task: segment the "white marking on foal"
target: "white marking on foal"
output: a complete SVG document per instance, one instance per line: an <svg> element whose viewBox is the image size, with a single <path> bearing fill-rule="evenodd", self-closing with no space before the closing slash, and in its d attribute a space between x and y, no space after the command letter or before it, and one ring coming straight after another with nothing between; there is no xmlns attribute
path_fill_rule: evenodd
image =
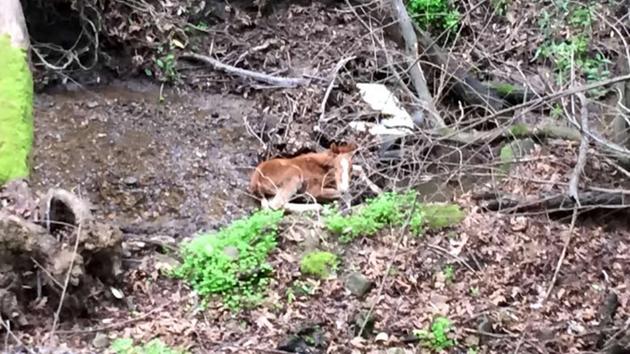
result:
<svg viewBox="0 0 630 354"><path fill-rule="evenodd" d="M340 160L341 170L341 179L339 184L338 189L341 192L345 192L349 190L349 183L350 169L351 167L348 158L344 158Z"/></svg>

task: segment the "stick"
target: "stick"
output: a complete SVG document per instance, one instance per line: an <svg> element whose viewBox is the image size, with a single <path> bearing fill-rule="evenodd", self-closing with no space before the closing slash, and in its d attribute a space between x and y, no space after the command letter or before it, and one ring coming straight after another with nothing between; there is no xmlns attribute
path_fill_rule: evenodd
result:
<svg viewBox="0 0 630 354"><path fill-rule="evenodd" d="M188 52L181 55L181 58L201 61L215 69L247 79L252 79L272 85L284 88L293 88L308 84L309 80L303 78L279 77L240 68L225 64L211 57L195 53Z"/></svg>
<svg viewBox="0 0 630 354"><path fill-rule="evenodd" d="M588 149L589 139L588 135L586 134L586 130L588 130L588 116L587 101L585 95L581 92L577 94L580 101L581 107L581 125L580 130L582 134L577 161L569 182L569 194L576 202L578 207L581 207L578 192L578 186L579 178L585 166Z"/></svg>
<svg viewBox="0 0 630 354"><path fill-rule="evenodd" d="M364 170L361 166L357 165L352 165L352 173L359 176L359 178L363 180L365 182L372 192L378 195L382 194L382 190L368 178Z"/></svg>
<svg viewBox="0 0 630 354"><path fill-rule="evenodd" d="M333 71L332 78L331 76L330 82L320 106L320 112L319 122L322 122L324 119L326 103L327 103L329 96L334 86L335 80L338 75L338 73L345 64L352 60L356 59L356 56L350 56L352 57L343 58L337 63Z"/></svg>
<svg viewBox="0 0 630 354"><path fill-rule="evenodd" d="M571 222L567 237L564 244L562 251L557 264L550 284L541 303L542 304L548 299L557 279L558 274L560 270L562 264L566 256L566 253L571 240L577 218L578 212L578 208L577 206L573 208L573 213Z"/></svg>

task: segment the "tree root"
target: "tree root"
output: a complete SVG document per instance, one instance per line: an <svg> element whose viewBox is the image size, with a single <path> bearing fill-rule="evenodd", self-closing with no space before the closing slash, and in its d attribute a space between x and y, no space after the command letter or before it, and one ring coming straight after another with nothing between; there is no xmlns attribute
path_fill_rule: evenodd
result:
<svg viewBox="0 0 630 354"><path fill-rule="evenodd" d="M3 208L0 213L0 315L13 321L15 325L22 326L27 324L26 318L21 308L27 308L30 301L34 301L42 297L48 297L48 303L55 306L63 302L64 315L88 312L86 297L103 283L112 283L121 272L122 234L119 230L109 225L101 223L94 219L87 203L70 192L59 189L51 189L41 204L39 212L44 215L40 222L25 219L20 215L10 214L15 209ZM65 298L61 296L66 279L68 285L65 291ZM21 289L37 289L37 294L33 291L22 293ZM73 250L76 243L76 254Z"/></svg>

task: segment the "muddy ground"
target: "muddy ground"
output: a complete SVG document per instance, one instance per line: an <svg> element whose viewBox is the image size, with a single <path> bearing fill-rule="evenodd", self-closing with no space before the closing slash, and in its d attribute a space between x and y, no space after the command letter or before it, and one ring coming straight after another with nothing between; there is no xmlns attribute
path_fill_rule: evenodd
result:
<svg viewBox="0 0 630 354"><path fill-rule="evenodd" d="M145 81L115 82L103 88L53 90L37 95L35 105L37 118L33 181L37 187L45 188L55 186L73 190L83 195L96 205L95 214L128 227L148 227L151 223L163 225L172 236L187 235L199 230L213 229L236 217L242 216L254 207L255 200L247 196L248 175L257 162L260 149L258 141L248 133L243 121L252 117L254 102L238 96L195 92L191 89L180 93L173 89L163 90L164 101L160 102L160 87Z"/></svg>
<svg viewBox="0 0 630 354"><path fill-rule="evenodd" d="M277 347L302 329L318 329L312 335L320 353L381 353L422 352L421 346L409 337L414 329L427 328L434 315L445 315L455 322L458 347L451 352L463 353L480 346L479 353L592 353L600 336L600 308L611 291L617 295L620 306L605 333L622 332L630 312L629 258L630 236L627 225L582 224L570 233L568 223L537 215L515 217L483 212L465 192L480 185L446 189L439 183L423 185L422 193L438 200L456 200L469 214L460 226L417 239L393 230L342 247L308 220L284 225L280 244L271 261L276 273L263 307L234 315L214 305L200 313L195 306L198 302L185 285L160 275L158 268L169 259L158 246L147 252L127 252L125 272L119 283L125 297L120 301L107 294L95 294L100 301L91 318L78 318L61 323L52 344L65 344L76 352L101 352L113 337L130 337L143 342L157 337L171 345L187 347L193 352L222 353L283 353ZM355 82L384 79L378 73L383 64L381 45L373 42L370 33L345 4L335 8L317 5L295 6L270 18L213 28L195 44L201 48L213 47L228 62L267 72L291 67L283 75L328 76L341 56L359 55L341 74L327 110L328 121L321 135L314 130L325 88L316 85L291 90L263 87L186 62L179 63L185 84L172 89L138 78L81 88L73 85L44 90L35 96L36 138L33 179L36 190L58 186L79 192L93 203L96 215L122 227L129 242L140 235L163 235L178 240L200 231L216 229L252 211L258 204L245 192L250 171L263 156L321 147L326 140L352 138L366 143L367 138L351 134L343 122L368 115L352 86ZM560 142L561 146L540 146L501 186L515 194L547 189L541 181L565 183L575 160L576 145ZM315 246L341 253L344 261L337 279L322 281L303 280L298 270L301 252ZM22 343L44 344L52 322L50 313L39 309L30 315L35 327L15 333ZM377 285L363 298L354 297L344 286L345 275L357 269ZM374 307L374 334L363 340L355 338L357 314ZM550 285L568 236L570 241L555 284ZM288 294L299 286L310 290L288 302ZM595 173L620 178L596 162ZM446 280L442 272L448 264L454 267L454 279ZM371 160L359 154L359 164ZM293 19L283 25L278 19Z"/></svg>

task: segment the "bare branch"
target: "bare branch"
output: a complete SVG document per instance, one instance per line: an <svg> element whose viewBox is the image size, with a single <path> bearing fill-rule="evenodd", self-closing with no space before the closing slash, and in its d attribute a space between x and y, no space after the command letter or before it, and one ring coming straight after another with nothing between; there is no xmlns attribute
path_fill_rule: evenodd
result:
<svg viewBox="0 0 630 354"><path fill-rule="evenodd" d="M585 166L588 149L589 139L588 135L584 132L588 130L588 113L587 100L583 92L577 93L581 106L581 127L580 127L582 134L577 161L576 165L571 176L569 184L569 194L576 202L578 206L580 206L580 202L578 194L578 186L579 178Z"/></svg>
<svg viewBox="0 0 630 354"><path fill-rule="evenodd" d="M252 79L282 88L294 88L299 86L306 85L311 81L304 78L279 77L240 68L225 64L211 57L199 54L189 52L183 54L181 58L201 61L215 69L223 71L227 73L239 76L243 78Z"/></svg>

